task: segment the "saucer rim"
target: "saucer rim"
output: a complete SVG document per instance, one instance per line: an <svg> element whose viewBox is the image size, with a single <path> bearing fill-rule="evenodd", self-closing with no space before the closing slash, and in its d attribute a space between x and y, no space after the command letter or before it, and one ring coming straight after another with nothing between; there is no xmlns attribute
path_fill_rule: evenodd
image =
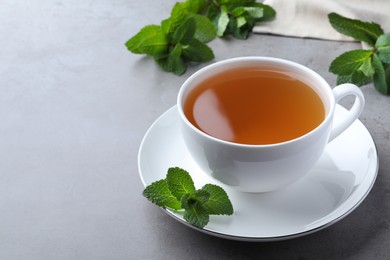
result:
<svg viewBox="0 0 390 260"><path fill-rule="evenodd" d="M193 229L208 235L231 240L251 242L260 242L279 241L291 239L311 234L326 228L336 223L341 220L352 212L363 202L370 192L376 181L379 170L379 157L376 143L371 134L362 122L358 119L356 119L364 128L373 143L373 147L376 155L375 172L370 180L371 181L370 186L366 189L365 193L360 196L359 200L346 211L339 216L317 227L290 234L278 236L243 236L231 234L228 234L212 230L206 228L199 228L190 224L172 211L162 207L159 207L170 216L185 225ZM143 137L143 138L139 147L138 158L138 169L140 178L145 188L147 186L141 170L141 152L149 133L159 122L163 118L169 114L174 113L177 109L177 105L174 105L159 116L150 126ZM347 110L338 104L336 106L342 109ZM331 213L336 211L339 207L336 207ZM352 123L356 124L357 122Z"/></svg>

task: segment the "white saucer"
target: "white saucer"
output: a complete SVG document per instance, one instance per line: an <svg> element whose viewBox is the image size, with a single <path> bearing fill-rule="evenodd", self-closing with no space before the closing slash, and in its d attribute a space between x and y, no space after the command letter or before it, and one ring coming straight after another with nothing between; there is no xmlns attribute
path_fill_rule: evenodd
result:
<svg viewBox="0 0 390 260"><path fill-rule="evenodd" d="M138 161L140 176L142 181L145 186L157 180L164 179L168 168L177 166L187 170L193 178L196 187L200 188L207 183L214 183L223 187L231 199L235 213L231 216L211 216L208 225L203 229L191 227L208 234L229 239L249 241L268 241L281 240L305 235L332 225L353 211L366 197L374 184L378 170L378 159L375 145L370 134L363 124L358 120L345 132L328 145L323 155L312 171L306 177L282 190L268 193L256 194L238 192L211 178L200 170L189 154L180 134L179 119L176 105L157 119L147 132L140 147ZM181 216L168 210L163 210L180 222L188 225ZM337 119L347 111L338 105L336 109Z"/></svg>

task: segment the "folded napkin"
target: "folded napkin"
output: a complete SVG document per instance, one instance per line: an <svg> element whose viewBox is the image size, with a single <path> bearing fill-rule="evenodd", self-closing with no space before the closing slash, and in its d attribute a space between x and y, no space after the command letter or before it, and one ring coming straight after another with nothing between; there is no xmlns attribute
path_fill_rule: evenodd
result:
<svg viewBox="0 0 390 260"><path fill-rule="evenodd" d="M390 33L390 0L327 0L323 1L317 0L266 0L262 3L272 6L277 12L275 19L269 22L263 22L259 23L254 27L253 32L258 33L265 33L297 37L303 37L342 41L354 41L354 39L343 35L334 30L329 23L327 15L332 11L349 18L370 22L375 22L381 25L385 33Z"/></svg>

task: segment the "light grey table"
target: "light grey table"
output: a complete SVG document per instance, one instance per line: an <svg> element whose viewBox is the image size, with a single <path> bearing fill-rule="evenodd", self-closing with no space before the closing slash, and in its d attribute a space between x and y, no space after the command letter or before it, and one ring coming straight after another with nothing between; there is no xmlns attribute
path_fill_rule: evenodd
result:
<svg viewBox="0 0 390 260"><path fill-rule="evenodd" d="M179 87L192 73L207 64L194 65L181 77L162 72L150 58L129 53L123 43L145 25L159 22L168 16L175 1L93 0L39 0L33 1L1 0L0 8L0 259L389 259L390 233L390 158L390 98L377 93L371 84L362 88L368 103L360 119L369 130L376 142L380 161L380 169L376 184L364 202L346 218L326 229L304 237L285 241L264 243L250 243L231 241L202 234L179 223L142 197L143 186L139 177L137 165L138 148L147 129L158 116L175 104ZM334 85L335 77L326 70L333 58L345 51L360 47L359 43L345 43L262 35L252 35L247 41L216 39L210 45L216 56L215 61L237 56L260 55L284 58L309 66Z"/></svg>

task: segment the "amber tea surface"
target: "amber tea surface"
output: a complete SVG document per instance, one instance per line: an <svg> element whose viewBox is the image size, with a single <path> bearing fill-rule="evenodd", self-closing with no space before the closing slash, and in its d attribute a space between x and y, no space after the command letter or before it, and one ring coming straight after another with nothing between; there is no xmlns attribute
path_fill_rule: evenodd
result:
<svg viewBox="0 0 390 260"><path fill-rule="evenodd" d="M184 112L189 121L200 130L214 137L227 141L245 144L271 144L288 141L308 133L319 125L325 119L325 108L317 93L305 83L294 78L289 74L266 68L240 68L226 71L216 75L202 82L189 93L185 99Z"/></svg>

